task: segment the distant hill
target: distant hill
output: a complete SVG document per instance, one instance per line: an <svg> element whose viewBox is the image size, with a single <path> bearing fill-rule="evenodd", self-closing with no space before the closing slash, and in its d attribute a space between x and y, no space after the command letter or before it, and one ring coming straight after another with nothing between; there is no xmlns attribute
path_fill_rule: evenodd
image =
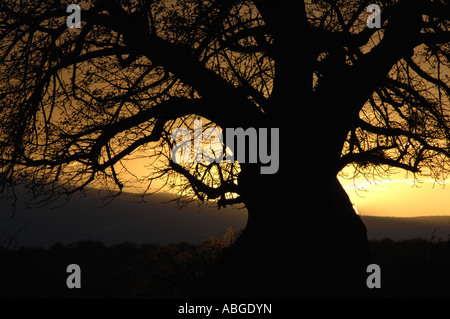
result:
<svg viewBox="0 0 450 319"><path fill-rule="evenodd" d="M413 217L386 217L364 216L360 216L365 224L368 231L368 236L369 240L379 240L389 238L396 241L416 238L420 238L428 240L433 239L437 240L440 239L445 241L449 239L450 231L450 216L435 216Z"/></svg>
<svg viewBox="0 0 450 319"><path fill-rule="evenodd" d="M16 234L17 246L48 248L58 242L64 244L75 243L82 240L100 241L107 245L113 245L125 242L136 243L154 243L163 245L172 243L183 242L198 244L207 240L212 236L221 237L230 226L236 232L245 227L247 218L246 210L230 209L230 208L218 210L213 206L202 208L194 202L179 210L175 202L169 202L176 197L169 194L155 194L143 202L134 194L122 194L106 207L101 207L103 201L95 194L89 194L85 197L77 196L64 206L52 205L29 210L19 201L15 216L10 219L12 209L0 204L0 246L4 245L6 240ZM404 218L361 216L368 230L369 240L389 238L397 241L415 238L422 238L428 240L432 237L447 240L450 233L450 216L441 216Z"/></svg>
<svg viewBox="0 0 450 319"><path fill-rule="evenodd" d="M11 208L0 204L0 246L4 245L5 241L16 234L17 246L49 248L56 243L69 244L84 240L90 240L99 241L109 246L127 242L140 244L145 243L151 243L164 245L174 243L183 242L198 244L208 240L211 236L220 237L231 227L235 233L245 227L247 215L244 209L231 209L218 210L213 206L201 206L192 202L181 210L173 200L177 197L170 194L156 194L146 198L145 202L136 194L124 193L109 204L102 207L102 198L93 192L84 196L74 196L66 205L58 207L58 203L28 210L23 203L19 200L14 217L10 218L12 213Z"/></svg>

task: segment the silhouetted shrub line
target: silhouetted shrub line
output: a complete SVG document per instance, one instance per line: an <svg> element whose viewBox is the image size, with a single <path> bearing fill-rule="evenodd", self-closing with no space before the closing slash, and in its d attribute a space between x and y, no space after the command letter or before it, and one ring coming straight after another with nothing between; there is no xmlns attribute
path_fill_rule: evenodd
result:
<svg viewBox="0 0 450 319"><path fill-rule="evenodd" d="M108 247L97 241L82 241L75 244L63 245L58 243L48 249L22 247L16 250L0 249L1 270L0 275L0 298L145 298L160 299L189 298L195 290L196 280L218 259L234 240L235 236L222 238L212 238L203 244L197 245L182 243L161 246L154 244L139 244L125 243ZM369 297L378 298L450 298L450 241L431 241L417 239L395 242L389 239L371 241L371 247L375 262L381 266L382 288L369 292ZM82 270L82 289L67 289L66 284L66 266L72 263L78 263Z"/></svg>

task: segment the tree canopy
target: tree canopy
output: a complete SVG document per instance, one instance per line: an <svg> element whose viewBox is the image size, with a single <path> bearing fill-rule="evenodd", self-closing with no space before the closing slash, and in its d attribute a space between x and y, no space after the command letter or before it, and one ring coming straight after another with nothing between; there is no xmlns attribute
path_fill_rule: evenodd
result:
<svg viewBox="0 0 450 319"><path fill-rule="evenodd" d="M205 127L290 127L288 136L281 131L281 143L292 137L290 144L314 158L327 158L327 169L335 175L348 165L354 165L358 172L369 174L386 167L396 167L418 174L428 174L437 179L446 179L450 167L449 42L449 3L443 0L377 1L381 9L381 28L368 28L367 23L369 1L342 0L300 1L277 2L268 0L117 0L113 1L95 0L81 3L81 28L70 29L66 26L68 1L7 1L0 3L0 183L6 190L18 183L26 183L37 194L71 194L97 182L119 191L123 188L127 159L143 151L154 166L147 180L163 178L182 187L184 195L204 200L216 200L220 206L243 202L238 178L245 167L239 163L192 163L178 164L170 160L173 143L171 132L175 127L184 126L193 129L193 121L201 116ZM297 130L303 137L293 137L295 123L306 128Z"/></svg>

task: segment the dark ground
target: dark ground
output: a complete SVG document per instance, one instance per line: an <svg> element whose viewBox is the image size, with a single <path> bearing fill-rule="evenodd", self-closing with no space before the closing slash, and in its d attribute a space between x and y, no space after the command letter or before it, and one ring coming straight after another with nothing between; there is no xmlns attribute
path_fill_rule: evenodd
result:
<svg viewBox="0 0 450 319"><path fill-rule="evenodd" d="M56 244L51 249L21 248L16 250L0 249L0 298L158 298L188 298L193 281L201 275L205 268L213 263L227 246L229 239L219 239L215 238L201 245L192 245L184 243L163 246L151 245L139 245L127 243L108 247L98 242L84 241L71 245ZM416 239L396 242L388 239L379 241L371 241L372 252L376 262L381 268L381 289L368 290L370 298L450 298L450 241ZM75 263L81 267L81 289L67 289L66 280L70 274L66 272L66 266Z"/></svg>

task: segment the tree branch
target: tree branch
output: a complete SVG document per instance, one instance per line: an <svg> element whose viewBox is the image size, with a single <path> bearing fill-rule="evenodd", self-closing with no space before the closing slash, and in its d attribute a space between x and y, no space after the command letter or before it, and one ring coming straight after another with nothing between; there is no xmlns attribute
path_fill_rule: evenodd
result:
<svg viewBox="0 0 450 319"><path fill-rule="evenodd" d="M352 154L347 154L342 157L339 161L340 163L339 167L339 171L343 169L347 165L351 163L368 163L376 165L386 165L403 169L411 172L416 173L420 172L416 165L412 165L401 163L400 161L373 154L363 153L350 153Z"/></svg>
<svg viewBox="0 0 450 319"><path fill-rule="evenodd" d="M144 19L127 13L117 5L108 6L109 15L88 13L83 14L89 21L112 29L123 35L125 43L137 53L145 55L153 62L163 67L174 74L183 82L195 88L205 100L215 104L214 109L216 123L224 127L237 124L242 117L247 120L260 118L262 114L259 108L248 100L249 92L243 87L235 87L212 70L206 68L189 48L176 44L170 43L155 35L150 33ZM233 112L237 112L242 115L236 119Z"/></svg>
<svg viewBox="0 0 450 319"><path fill-rule="evenodd" d="M193 175L186 169L182 166L170 160L170 167L176 172L180 174L185 177L191 186L196 196L202 201L209 199L214 199L221 198L221 204L225 204L225 202L230 200L225 198L225 193L233 193L238 192L237 185L231 182L223 182L217 187L212 187L206 184L201 180L197 178Z"/></svg>

